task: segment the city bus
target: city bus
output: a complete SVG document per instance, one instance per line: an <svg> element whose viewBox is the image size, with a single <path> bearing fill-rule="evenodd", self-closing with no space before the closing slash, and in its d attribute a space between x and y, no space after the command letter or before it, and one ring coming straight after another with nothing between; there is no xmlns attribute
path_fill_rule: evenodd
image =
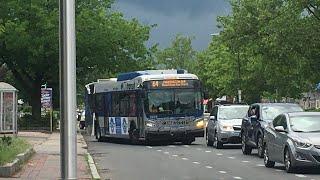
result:
<svg viewBox="0 0 320 180"><path fill-rule="evenodd" d="M85 123L86 129L99 140L109 138L121 138L130 139L131 143L160 141L177 142L181 142L184 144L190 144L194 141L196 137L204 137L203 89L197 76L184 70L146 70L119 74L117 78L105 79L100 79L85 86L85 111L86 118Z"/></svg>

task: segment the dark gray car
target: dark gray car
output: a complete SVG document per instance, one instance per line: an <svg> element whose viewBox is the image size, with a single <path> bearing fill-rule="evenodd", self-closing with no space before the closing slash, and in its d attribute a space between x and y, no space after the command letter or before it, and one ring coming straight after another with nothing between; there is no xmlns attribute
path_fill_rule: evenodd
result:
<svg viewBox="0 0 320 180"><path fill-rule="evenodd" d="M280 115L275 118L270 126L266 128L265 139L265 145L264 162L266 167L274 167L275 162L282 163L284 164L287 172L293 172L297 166L320 166L320 113L316 112L297 112L295 113L285 113Z"/></svg>

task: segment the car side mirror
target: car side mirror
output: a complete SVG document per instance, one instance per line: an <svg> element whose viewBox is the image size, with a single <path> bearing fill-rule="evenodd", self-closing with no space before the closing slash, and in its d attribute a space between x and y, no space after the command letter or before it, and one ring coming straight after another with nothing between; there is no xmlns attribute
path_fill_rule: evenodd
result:
<svg viewBox="0 0 320 180"><path fill-rule="evenodd" d="M277 132L287 132L284 128L283 126L276 126L275 129Z"/></svg>
<svg viewBox="0 0 320 180"><path fill-rule="evenodd" d="M216 119L215 116L210 116L210 118L209 119L213 121L217 120Z"/></svg>

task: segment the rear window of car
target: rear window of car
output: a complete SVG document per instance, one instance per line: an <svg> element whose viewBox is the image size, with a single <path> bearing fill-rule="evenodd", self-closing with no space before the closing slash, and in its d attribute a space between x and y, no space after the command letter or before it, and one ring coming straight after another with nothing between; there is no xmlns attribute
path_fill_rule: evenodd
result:
<svg viewBox="0 0 320 180"><path fill-rule="evenodd" d="M272 120L277 116L280 114L284 113L293 112L300 112L304 110L298 105L273 105L271 106L263 106L261 112L262 110L262 118L268 120Z"/></svg>

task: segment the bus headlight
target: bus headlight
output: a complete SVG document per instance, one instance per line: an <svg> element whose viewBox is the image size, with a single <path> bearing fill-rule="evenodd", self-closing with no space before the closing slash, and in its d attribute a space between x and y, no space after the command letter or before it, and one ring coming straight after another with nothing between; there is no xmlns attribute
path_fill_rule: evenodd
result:
<svg viewBox="0 0 320 180"><path fill-rule="evenodd" d="M147 127L155 127L155 123L152 121L147 121L146 124Z"/></svg>
<svg viewBox="0 0 320 180"><path fill-rule="evenodd" d="M196 122L196 127L199 128L204 128L204 124L205 124L203 119L200 120Z"/></svg>

